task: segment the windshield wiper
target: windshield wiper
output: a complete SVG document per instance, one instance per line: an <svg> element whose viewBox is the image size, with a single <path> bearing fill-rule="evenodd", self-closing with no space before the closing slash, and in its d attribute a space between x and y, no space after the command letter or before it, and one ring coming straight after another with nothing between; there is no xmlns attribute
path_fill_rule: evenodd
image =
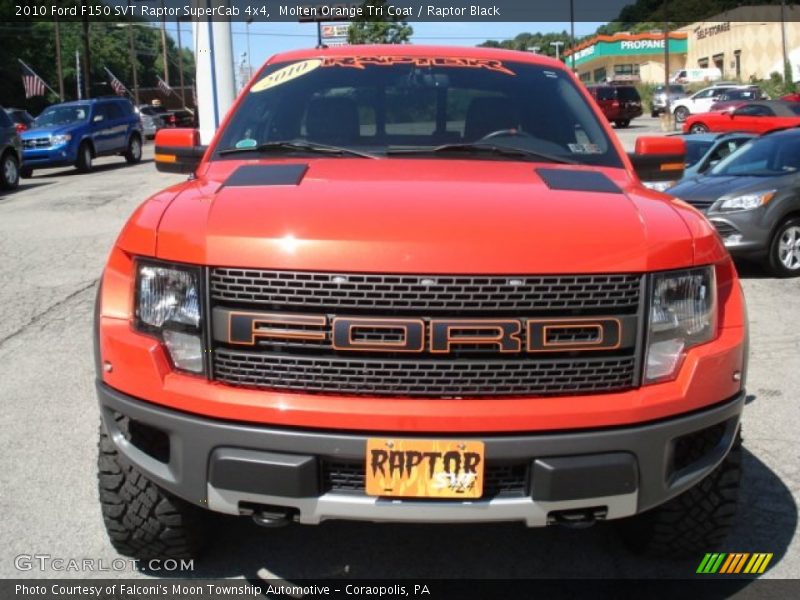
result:
<svg viewBox="0 0 800 600"><path fill-rule="evenodd" d="M424 148L402 149L387 150L387 155L420 154L433 153L458 152L478 154L491 154L503 156L540 159L550 162L566 164L581 164L576 161L567 158L517 147L502 146L490 143L474 142L472 143L456 143Z"/></svg>
<svg viewBox="0 0 800 600"><path fill-rule="evenodd" d="M332 155L349 155L372 159L379 159L376 155L347 148L313 142L299 141L290 141L272 141L266 142L250 147L238 147L229 148L217 151L221 155L252 152L257 153L262 153L286 151L295 152L305 152Z"/></svg>

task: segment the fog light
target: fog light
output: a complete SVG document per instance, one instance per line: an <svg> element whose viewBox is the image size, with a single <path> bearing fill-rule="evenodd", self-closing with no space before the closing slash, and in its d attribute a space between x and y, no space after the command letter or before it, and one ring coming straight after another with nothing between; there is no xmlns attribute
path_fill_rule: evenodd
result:
<svg viewBox="0 0 800 600"><path fill-rule="evenodd" d="M179 369L196 373L203 373L203 349L200 337L182 332L168 330L163 331L163 339L175 367Z"/></svg>
<svg viewBox="0 0 800 600"><path fill-rule="evenodd" d="M647 357L647 368L646 370L648 379L655 380L668 376L676 372L680 360L682 360L684 347L683 341L679 339L670 339L662 341L655 342L650 345L649 351Z"/></svg>
<svg viewBox="0 0 800 600"><path fill-rule="evenodd" d="M742 241L743 237L741 234L732 234L727 236L724 241L725 245L734 245L738 244Z"/></svg>

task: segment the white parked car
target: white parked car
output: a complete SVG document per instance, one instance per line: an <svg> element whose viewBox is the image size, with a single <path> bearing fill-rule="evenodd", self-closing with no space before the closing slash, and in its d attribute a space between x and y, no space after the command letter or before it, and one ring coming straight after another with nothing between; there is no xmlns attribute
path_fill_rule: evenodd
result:
<svg viewBox="0 0 800 600"><path fill-rule="evenodd" d="M681 123L691 114L708 112L713 104L717 101L719 96L735 89L750 87L739 85L715 85L703 89L688 97L677 100L672 104L672 109L676 122Z"/></svg>

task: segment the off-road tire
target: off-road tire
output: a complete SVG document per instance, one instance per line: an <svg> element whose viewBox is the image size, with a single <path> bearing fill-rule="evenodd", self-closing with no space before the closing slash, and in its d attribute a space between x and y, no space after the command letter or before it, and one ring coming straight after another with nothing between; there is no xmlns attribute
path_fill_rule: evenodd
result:
<svg viewBox="0 0 800 600"><path fill-rule="evenodd" d="M135 164L141 161L142 155L142 139L136 134L132 134L129 140L127 148L124 154L124 156L128 164Z"/></svg>
<svg viewBox="0 0 800 600"><path fill-rule="evenodd" d="M787 266L781 259L781 244L787 242L783 238L791 235L795 236L795 245L797 240L798 230L800 227L800 217L793 217L785 220L777 227L770 243L767 259L767 265L773 274L779 277L796 277L800 276L800 268L795 261L797 259L789 260L791 266Z"/></svg>
<svg viewBox="0 0 800 600"><path fill-rule="evenodd" d="M204 511L168 493L146 478L139 470L123 461L101 423L99 434L98 477L99 495L105 527L113 547L121 554L143 560L155 558L191 558L197 556L203 545L206 516ZM127 419L121 416L118 421L121 428L127 427Z"/></svg>
<svg viewBox="0 0 800 600"><path fill-rule="evenodd" d="M653 556L688 557L711 551L724 541L734 521L742 469L742 454L741 441L739 436L724 461L710 474L695 486L664 504L639 515L618 522L618 530L623 540L633 553Z"/></svg>
<svg viewBox="0 0 800 600"><path fill-rule="evenodd" d="M79 146L75 165L76 169L83 173L87 173L92 170L93 154L91 146L88 142L84 142Z"/></svg>

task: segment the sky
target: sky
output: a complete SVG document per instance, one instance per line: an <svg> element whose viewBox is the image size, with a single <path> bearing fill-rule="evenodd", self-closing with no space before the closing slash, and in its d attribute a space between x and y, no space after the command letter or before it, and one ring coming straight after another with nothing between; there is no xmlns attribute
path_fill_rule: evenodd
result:
<svg viewBox="0 0 800 600"><path fill-rule="evenodd" d="M423 22L412 22L414 33L411 43L465 46L474 46L488 39L502 40L512 38L522 32L557 32L569 30L570 24L553 22L542 23L508 22L489 23L483 22L451 22L445 23ZM282 23L254 23L250 25L249 43L253 70L257 70L271 55L287 50L314 47L317 40L316 23ZM232 23L234 58L237 64L243 59L242 55L248 52L247 24L240 22ZM575 22L575 37L592 34L601 23ZM191 24L183 23L182 28L182 42L184 46L192 48ZM176 26L174 22L167 25L171 37L176 38Z"/></svg>

